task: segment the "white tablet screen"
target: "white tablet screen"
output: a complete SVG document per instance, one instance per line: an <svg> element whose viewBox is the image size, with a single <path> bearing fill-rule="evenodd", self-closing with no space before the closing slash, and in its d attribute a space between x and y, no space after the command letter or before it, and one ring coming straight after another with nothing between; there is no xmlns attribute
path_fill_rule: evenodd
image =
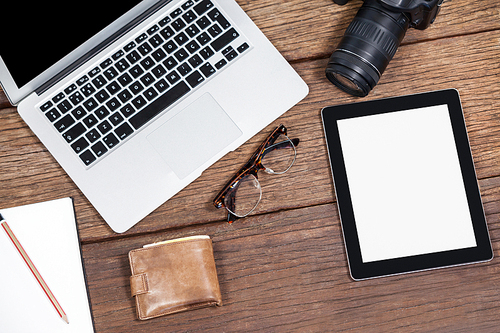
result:
<svg viewBox="0 0 500 333"><path fill-rule="evenodd" d="M476 243L474 232L447 105L438 105L430 107L338 120L339 134L343 153L362 258L364 263L382 260L474 247Z"/></svg>

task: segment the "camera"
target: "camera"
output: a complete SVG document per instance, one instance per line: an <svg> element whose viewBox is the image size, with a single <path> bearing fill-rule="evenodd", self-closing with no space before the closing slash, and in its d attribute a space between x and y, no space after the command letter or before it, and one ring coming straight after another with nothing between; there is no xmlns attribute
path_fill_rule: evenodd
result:
<svg viewBox="0 0 500 333"><path fill-rule="evenodd" d="M423 30L433 23L441 7L443 0L364 0L363 4L348 27L336 49L330 58L326 71L327 78L338 87L351 95L363 97L367 95L374 87L396 52L408 28ZM343 5L350 0L334 0L335 4Z"/></svg>

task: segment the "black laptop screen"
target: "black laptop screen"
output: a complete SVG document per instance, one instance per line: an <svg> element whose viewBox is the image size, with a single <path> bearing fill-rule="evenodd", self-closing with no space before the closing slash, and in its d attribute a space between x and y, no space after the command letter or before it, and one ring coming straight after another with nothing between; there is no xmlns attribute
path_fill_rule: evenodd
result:
<svg viewBox="0 0 500 333"><path fill-rule="evenodd" d="M136 5L142 0L124 0L108 2L101 0L87 0L82 2L42 1L13 1L9 3L8 15L2 15L2 21L3 31L0 46L0 55L18 87L23 86L83 43Z"/></svg>

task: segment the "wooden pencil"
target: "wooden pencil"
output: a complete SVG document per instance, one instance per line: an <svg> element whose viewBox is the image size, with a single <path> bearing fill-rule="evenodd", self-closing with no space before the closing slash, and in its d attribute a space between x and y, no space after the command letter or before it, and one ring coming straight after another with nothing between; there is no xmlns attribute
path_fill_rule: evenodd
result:
<svg viewBox="0 0 500 333"><path fill-rule="evenodd" d="M66 314L39 272L22 246L17 238L12 231L7 223L4 219L0 213L0 219L1 225L16 248L20 254L30 270L45 293L49 300L56 310L58 314L65 322L69 324L69 322Z"/></svg>

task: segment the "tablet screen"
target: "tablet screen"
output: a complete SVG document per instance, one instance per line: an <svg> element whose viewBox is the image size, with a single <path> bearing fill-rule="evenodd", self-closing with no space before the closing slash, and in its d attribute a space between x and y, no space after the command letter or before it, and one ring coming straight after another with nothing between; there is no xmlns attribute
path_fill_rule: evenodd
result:
<svg viewBox="0 0 500 333"><path fill-rule="evenodd" d="M351 276L356 280L490 260L493 255L459 96L456 90L451 89L426 93L323 108L322 114L336 196Z"/></svg>
<svg viewBox="0 0 500 333"><path fill-rule="evenodd" d="M339 120L338 125L344 160L363 262L369 262L477 246L475 238L447 105L439 105L424 108Z"/></svg>

